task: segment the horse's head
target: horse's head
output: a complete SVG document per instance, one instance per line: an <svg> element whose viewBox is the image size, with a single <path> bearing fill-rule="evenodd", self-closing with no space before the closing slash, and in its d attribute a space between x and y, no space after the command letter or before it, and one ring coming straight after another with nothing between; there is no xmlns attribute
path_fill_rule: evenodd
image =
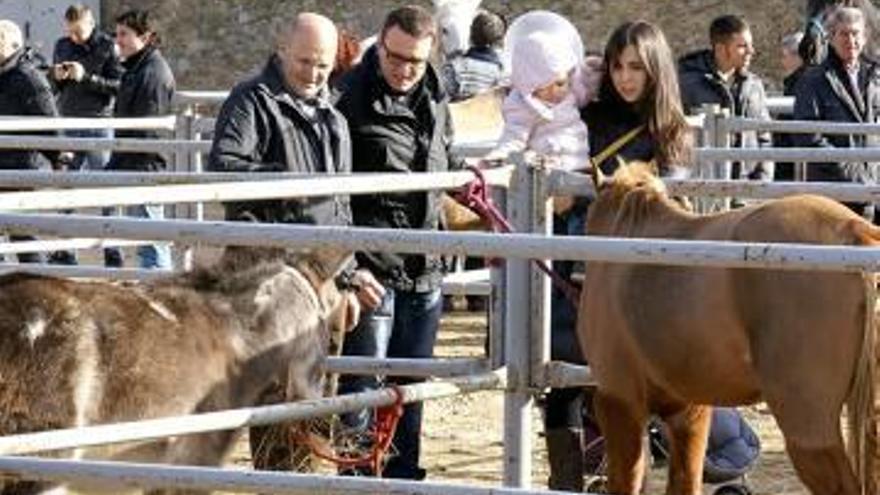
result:
<svg viewBox="0 0 880 495"><path fill-rule="evenodd" d="M592 177L596 193L596 199L589 208L587 220L587 234L605 235L614 233L614 226L619 216L633 207L634 201L644 205L645 200L668 199L668 191L665 184L658 176L658 168L654 162L637 162L625 163L621 160L619 166L611 177L605 176L599 167L594 166L592 170Z"/></svg>
<svg viewBox="0 0 880 495"><path fill-rule="evenodd" d="M482 0L434 0L435 17L440 33L440 41L443 53L448 58L455 54L466 51L469 45L469 39L470 27Z"/></svg>

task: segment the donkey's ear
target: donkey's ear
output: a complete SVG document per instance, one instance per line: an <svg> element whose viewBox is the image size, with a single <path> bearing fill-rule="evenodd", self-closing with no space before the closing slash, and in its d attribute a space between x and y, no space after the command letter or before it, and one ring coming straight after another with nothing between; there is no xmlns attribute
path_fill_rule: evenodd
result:
<svg viewBox="0 0 880 495"><path fill-rule="evenodd" d="M597 193L607 184L609 180L602 171L598 163L593 162L591 164L590 173L593 183L595 189Z"/></svg>

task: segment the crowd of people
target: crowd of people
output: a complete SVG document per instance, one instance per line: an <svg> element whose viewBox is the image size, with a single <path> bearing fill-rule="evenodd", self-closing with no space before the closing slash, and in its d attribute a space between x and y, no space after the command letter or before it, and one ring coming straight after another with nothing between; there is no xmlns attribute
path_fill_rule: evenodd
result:
<svg viewBox="0 0 880 495"><path fill-rule="evenodd" d="M582 171L595 166L610 174L622 159L654 161L661 176L686 176L691 169L694 141L684 117L714 103L738 116L769 120L764 83L749 67L754 51L749 23L737 14L717 17L708 28L708 48L675 58L659 26L647 21L626 22L613 31L602 52L574 53L557 32L536 30L509 45L511 67L504 67L500 51L507 23L498 13L480 11L470 31L471 48L435 69L431 61L439 36L432 14L419 6L405 6L388 13L375 43L362 53L354 38L323 15L299 12L279 33L275 49L259 73L238 83L220 109L207 169L226 172L295 172L321 174L438 172L463 168L464 161L451 150L453 131L449 104L507 84L502 138L490 158L528 150L548 157L551 166ZM115 39L97 29L92 11L76 4L65 13L66 36L57 42L51 66L42 71L24 44L21 29L12 21L0 20L0 114L93 117L143 117L170 113L175 87L174 75L162 54L154 14L142 9L129 10L115 18ZM783 37L780 48L786 73L785 93L795 97L794 119L875 123L880 105L880 72L867 46L867 1L814 1L804 31ZM355 290L364 312L343 346L345 355L420 359L432 356L442 310L440 283L446 266L441 256L361 252L337 282ZM227 220L431 230L443 229L440 195L433 191L231 203L224 205ZM551 389L543 403L552 488L581 491L590 453L583 449L598 432L588 417L588 397L579 389ZM168 158L160 153L16 151L0 150L1 169L40 169L164 171ZM396 453L383 468L382 476L422 480L427 474L419 463L422 405L406 405L393 441ZM552 315L552 359L583 363L574 329L576 307L554 288ZM874 183L877 171L872 163L834 163L809 167L806 180ZM556 208L553 229L559 235L582 235L588 201L582 198ZM869 137L850 135L795 136L779 144L842 148L872 146ZM792 178L790 168L766 162L734 164L734 178L766 181ZM170 268L172 252L165 244L139 246L141 267ZM351 393L381 386L376 376L343 377L340 393ZM756 132L736 135L736 146L770 146L773 136ZM161 204L125 208L131 217L163 218ZM365 411L346 415L343 420L354 429L368 430L373 417ZM70 137L113 137L112 130L67 131ZM554 267L564 277L576 278L578 264L558 261ZM49 262L76 264L74 252L52 253ZM105 251L107 266L123 266L119 250ZM874 204L850 204L851 208L873 220ZM118 131L118 137L155 137L148 131ZM24 254L21 262L41 262L41 256ZM414 378L387 378L386 383L411 383ZM23 234L11 236L13 240L32 239ZM271 461L260 467L279 468Z"/></svg>

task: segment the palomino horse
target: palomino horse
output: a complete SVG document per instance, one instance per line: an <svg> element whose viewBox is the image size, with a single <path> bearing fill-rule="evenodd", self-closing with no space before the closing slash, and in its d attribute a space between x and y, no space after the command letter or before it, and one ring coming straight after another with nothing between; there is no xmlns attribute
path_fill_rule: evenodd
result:
<svg viewBox="0 0 880 495"><path fill-rule="evenodd" d="M855 495L875 492L876 422L873 416L874 378L874 278L857 273L685 267L616 263L589 263L580 303L579 337L598 384L594 406L607 443L609 493L635 495L640 492L645 458L640 437L650 414L657 414L668 424L671 446L667 494L694 495L701 493L701 474L712 405L744 405L766 400L784 436L787 450L800 478L814 495ZM596 176L597 198L587 214L588 235L866 246L880 245L880 231L837 202L815 195L794 196L719 214L702 216L688 212L669 197L663 183L653 175L650 166L642 165L621 166L610 181ZM845 403L848 411L852 465L845 450L839 421Z"/></svg>

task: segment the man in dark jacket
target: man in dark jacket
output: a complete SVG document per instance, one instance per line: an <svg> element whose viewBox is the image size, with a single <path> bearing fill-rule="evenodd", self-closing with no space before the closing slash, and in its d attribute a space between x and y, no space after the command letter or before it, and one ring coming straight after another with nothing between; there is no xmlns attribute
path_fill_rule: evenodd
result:
<svg viewBox="0 0 880 495"><path fill-rule="evenodd" d="M158 49L159 39L153 15L147 10L130 10L116 18L116 41L125 71L121 79L114 110L115 117L146 117L166 115L172 113L172 100L175 88L175 81L170 68ZM159 153L113 152L107 166L107 170L140 171L157 171L166 169L167 158ZM165 243L138 246L137 253L142 268L170 269L172 264L170 247ZM127 216L155 219L164 219L164 205L137 205L126 207ZM159 131L127 130L117 132L117 137L148 138L160 138ZM106 266L122 266L122 259L120 250L105 250L105 262Z"/></svg>
<svg viewBox="0 0 880 495"><path fill-rule="evenodd" d="M351 172L351 148L348 127L344 117L328 101L327 83L336 55L338 34L334 24L328 18L312 13L301 13L280 33L277 49L259 74L236 85L222 106L216 124L208 170L226 172L292 172L312 174L347 174ZM347 226L351 224L351 211L348 195L326 197L225 203L226 220ZM287 442L277 435L278 427L251 428L250 440L254 467L261 469L294 469ZM368 309L378 306L384 290L368 270L348 270L337 283L358 287L357 302ZM285 400L283 386L273 387L261 398L262 404Z"/></svg>
<svg viewBox="0 0 880 495"><path fill-rule="evenodd" d="M407 6L393 11L387 16L377 42L364 56L362 62L341 82L342 92L337 106L348 120L352 138L354 172L384 172L389 173L438 172L461 166L450 151L451 131L447 95L428 61L438 35L431 14L419 7ZM388 290L379 308L363 317L359 327L347 337L343 352L348 355L424 358L432 356L441 310L440 284L444 269L442 258L436 255L385 253L360 253L359 264L371 271ZM355 224L373 227L436 230L440 223L440 194L436 192L406 192L354 196L352 202ZM386 477L422 479L426 472L419 467L421 404L406 405L393 441L397 455L390 459L384 471ZM379 385L373 377L345 377L340 387L341 391L352 392ZM365 412L358 418L350 417L346 419L365 427L369 416ZM394 379L398 383L408 383L412 379Z"/></svg>
<svg viewBox="0 0 880 495"><path fill-rule="evenodd" d="M45 76L31 64L25 53L21 31L16 24L8 20L0 20L0 115L11 116L58 116L50 86ZM0 150L0 169L15 169L48 170L57 159L57 153L53 152L32 150ZM42 256L31 253L23 253L18 256L20 262L43 262ZM33 240L35 237L24 235L10 235L12 241ZM43 133L50 135L55 133Z"/></svg>
<svg viewBox="0 0 880 495"><path fill-rule="evenodd" d="M49 76L57 89L59 110L62 116L91 118L112 116L114 99L123 70L112 39L104 33L96 29L95 18L90 8L81 4L69 6L64 15L66 36L59 39L56 43ZM69 169L104 170L111 153L105 150L74 153ZM76 138L98 138L111 139L114 134L112 129L78 129L65 131L64 135ZM57 251L50 256L50 262L70 265L78 263L75 251ZM103 212L108 215L112 210L108 208Z"/></svg>
<svg viewBox="0 0 880 495"><path fill-rule="evenodd" d="M682 102L686 113L695 114L705 104L716 104L723 108L729 109L732 115L749 118L769 120L764 86L760 78L747 70L754 52L750 28L743 18L733 15L724 15L712 21L710 28L711 49L695 52L685 56L679 62ZM753 164L734 164L733 176L759 180L773 180L773 162L761 162ZM771 146L770 133L756 133L750 131L734 138L734 146L748 147Z"/></svg>
<svg viewBox="0 0 880 495"><path fill-rule="evenodd" d="M71 117L112 117L114 98L119 86L119 81L123 70L112 39L104 33L96 29L94 16L90 9L83 5L71 5L65 13L65 30L67 35L56 42L53 59L53 65L49 73L58 90L58 104L61 115ZM71 168L79 169L84 166L92 170L102 170L109 159L109 152L98 151L77 153ZM64 133L72 137L83 137L112 138L112 130L106 129L72 130Z"/></svg>
<svg viewBox="0 0 880 495"><path fill-rule="evenodd" d="M876 123L880 108L880 66L862 55L865 44L865 23L863 13L856 8L840 8L829 14L828 27L830 38L830 49L825 61L807 71L798 85L795 102L794 120L814 120L857 123ZM814 181L852 182L870 184L877 180L876 164L861 162L830 162L807 165L807 180ZM799 145L827 148L854 148L878 145L876 136L815 134L796 136L796 141ZM869 220L873 220L874 208L873 203L848 203L849 207Z"/></svg>

